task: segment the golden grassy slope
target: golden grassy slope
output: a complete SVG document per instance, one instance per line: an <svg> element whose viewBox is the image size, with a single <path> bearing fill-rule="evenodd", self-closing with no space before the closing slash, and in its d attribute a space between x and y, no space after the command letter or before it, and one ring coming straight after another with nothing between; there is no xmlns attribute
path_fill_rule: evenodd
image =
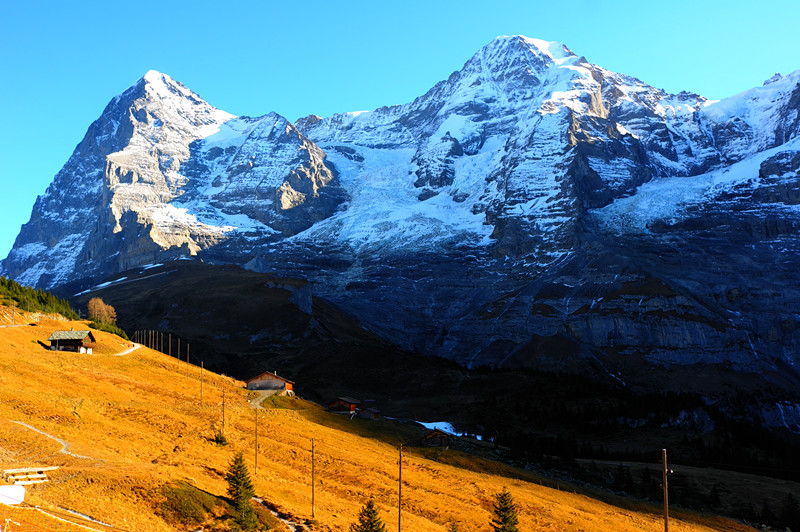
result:
<svg viewBox="0 0 800 532"><path fill-rule="evenodd" d="M85 328L85 324L44 321L35 327L0 328L0 469L38 465L59 465L52 482L28 490L27 502L47 507L72 509L127 530L140 532L173 530L153 512L161 484L181 479L220 496L227 489L223 476L234 453L242 449L254 474L254 411L248 406L248 393L237 380L204 372L203 405L200 401L199 368L192 366L187 379L186 364L143 347L122 358L111 354L124 350L128 343L110 334L95 332L100 345L92 355L48 351L40 345L55 329ZM413 430L389 422L351 421L305 401L289 398L268 402L269 409L259 411L258 471L255 480L257 494L301 519L311 517L311 438L315 438L317 460L316 531L345 531L369 496L374 496L389 530L397 529L397 442L412 437ZM492 495L507 486L520 507L520 530L587 531L642 531L663 529L658 509L634 504L626 510L575 493L540 486L531 473L450 451L406 448L403 470L403 529L414 532L443 531L451 518L465 531L490 531ZM681 514L669 523L672 531L753 530L722 518ZM11 421L21 421L71 443L70 452L91 458L79 458L63 454L59 443ZM209 441L220 428L223 389L226 402L226 435L231 445L220 447Z"/></svg>

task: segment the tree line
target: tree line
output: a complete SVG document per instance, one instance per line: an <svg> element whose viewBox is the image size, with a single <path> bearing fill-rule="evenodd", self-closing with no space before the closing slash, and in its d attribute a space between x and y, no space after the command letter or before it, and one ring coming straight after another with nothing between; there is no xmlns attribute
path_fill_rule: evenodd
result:
<svg viewBox="0 0 800 532"><path fill-rule="evenodd" d="M0 276L0 298L16 302L18 308L32 312L40 311L46 313L56 313L61 315L68 319L75 320L79 319L78 313L74 312L66 300L58 297L44 290L24 286L10 279Z"/></svg>

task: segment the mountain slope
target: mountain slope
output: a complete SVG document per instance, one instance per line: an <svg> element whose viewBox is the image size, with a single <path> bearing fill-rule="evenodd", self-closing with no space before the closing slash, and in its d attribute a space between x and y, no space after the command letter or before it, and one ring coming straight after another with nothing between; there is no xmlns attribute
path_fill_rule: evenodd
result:
<svg viewBox="0 0 800 532"><path fill-rule="evenodd" d="M42 321L35 327L0 328L0 465L3 469L30 466L60 466L48 474L53 481L28 487L25 501L49 510L70 509L125 530L146 531L186 530L186 526L165 522L158 508L163 499L162 486L181 481L221 497L226 491L225 472L235 452L243 451L259 496L300 522L311 518L310 438L314 438L316 459L316 531L344 530L355 520L359 507L372 495L385 521L396 513L396 442L414 442L424 431L387 422L369 422L326 413L318 406L299 399L275 401L259 412L258 473L253 461L255 415L241 382L206 371L201 404L198 368L193 366L188 379L184 363L142 347L124 356L113 356L126 346L118 338L97 331L100 346L94 355L49 351L38 345L56 329L85 323ZM428 451L410 446L403 456L403 521L410 530L442 531L451 519L468 530L488 530L492 495L507 485L519 504L520 525L527 528L554 527L563 530L635 530L658 527L659 514L648 506L622 509L583 495L540 485L541 476L451 450ZM671 521L677 531L753 530L726 519L680 513ZM215 432L222 429L223 390L225 394L225 433L230 445L220 447L213 442ZM60 452L62 445L25 425L65 440L72 455Z"/></svg>
<svg viewBox="0 0 800 532"><path fill-rule="evenodd" d="M783 400L800 413L799 318L794 311L800 272L796 245L800 116L800 70L716 103L692 93L668 94L637 79L596 66L559 43L514 36L494 39L446 79L410 103L367 112L305 117L293 124L272 113L260 118L234 117L215 109L169 77L151 72L109 106L36 206L1 271L20 281L74 293L126 268L187 256L310 281L312 291L342 307L372 331L409 350L446 357L468 366L501 365L608 375L633 388L705 390L706 383L694 377L697 365L753 383L749 392L768 381L775 394L760 404L768 424L792 426L800 417L781 418ZM70 199L80 195L88 207L79 209Z"/></svg>

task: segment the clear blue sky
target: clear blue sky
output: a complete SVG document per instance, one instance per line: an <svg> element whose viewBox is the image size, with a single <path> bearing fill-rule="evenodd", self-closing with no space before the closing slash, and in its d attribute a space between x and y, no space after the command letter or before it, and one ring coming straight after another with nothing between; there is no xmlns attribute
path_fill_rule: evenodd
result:
<svg viewBox="0 0 800 532"><path fill-rule="evenodd" d="M0 234L0 259L6 256L22 224L28 221L36 196L43 192L108 102L152 68L171 75L212 104L233 114L256 116L274 111L291 120L313 113L323 115L409 102L462 66L469 57L496 36L519 34L563 43L595 64L634 76L672 93L687 89L716 100L758 85L776 72L787 73L800 68L800 3L796 0L764 0L753 2L705 0L652 2L639 0L505 1L360 1L206 1L140 0L129 2L8 0L0 8L0 178L4 193Z"/></svg>

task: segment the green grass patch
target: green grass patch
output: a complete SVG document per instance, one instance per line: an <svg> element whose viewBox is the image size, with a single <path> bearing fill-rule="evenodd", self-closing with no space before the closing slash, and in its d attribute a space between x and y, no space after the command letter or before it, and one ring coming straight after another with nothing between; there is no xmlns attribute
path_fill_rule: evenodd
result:
<svg viewBox="0 0 800 532"><path fill-rule="evenodd" d="M225 500L203 491L185 482L179 482L174 484L167 484L162 489L163 500L158 505L157 512L164 520L173 525L195 526L204 522L217 506L229 506Z"/></svg>
<svg viewBox="0 0 800 532"><path fill-rule="evenodd" d="M270 409L307 410L307 404L297 397L285 396L275 394L267 397L260 403L263 408Z"/></svg>

